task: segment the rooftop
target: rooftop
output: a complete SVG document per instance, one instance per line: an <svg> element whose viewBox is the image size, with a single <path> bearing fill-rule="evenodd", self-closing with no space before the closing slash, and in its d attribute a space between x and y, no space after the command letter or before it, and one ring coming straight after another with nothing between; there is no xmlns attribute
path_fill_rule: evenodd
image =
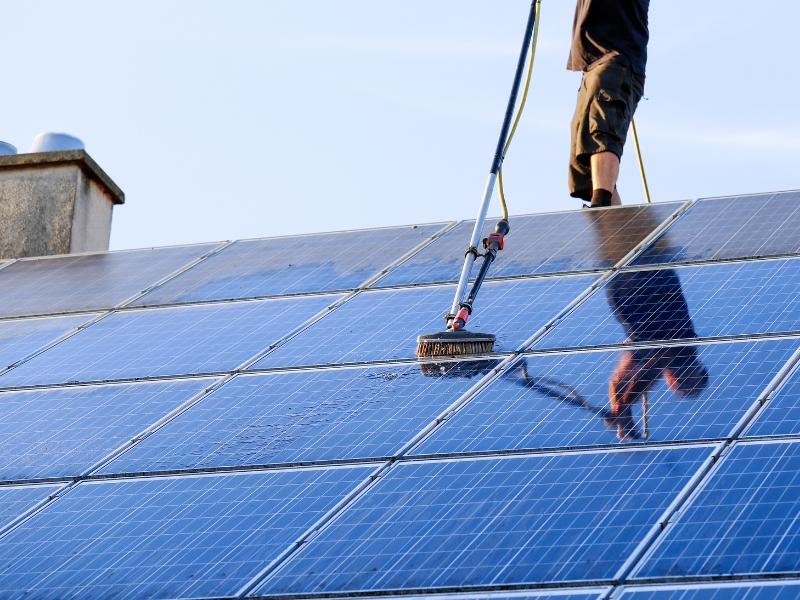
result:
<svg viewBox="0 0 800 600"><path fill-rule="evenodd" d="M511 217L511 231L478 301L469 328L497 334L495 353L429 362L415 358L416 335L441 329L472 224L467 221L112 252L17 259L0 264L0 365L0 513L0 589L6 596L152 598L305 598L406 595L449 600L528 598L656 600L796 598L800 588L800 191Z"/></svg>

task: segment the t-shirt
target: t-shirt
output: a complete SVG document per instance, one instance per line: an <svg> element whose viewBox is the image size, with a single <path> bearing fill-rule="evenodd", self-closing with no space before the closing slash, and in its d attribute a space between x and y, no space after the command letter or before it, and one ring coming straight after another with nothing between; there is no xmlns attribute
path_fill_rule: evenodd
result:
<svg viewBox="0 0 800 600"><path fill-rule="evenodd" d="M631 67L635 73L644 76L647 58L647 45L649 37L648 22L649 0L578 0L574 20L572 42L567 68L576 71L586 71L606 62L619 62Z"/></svg>

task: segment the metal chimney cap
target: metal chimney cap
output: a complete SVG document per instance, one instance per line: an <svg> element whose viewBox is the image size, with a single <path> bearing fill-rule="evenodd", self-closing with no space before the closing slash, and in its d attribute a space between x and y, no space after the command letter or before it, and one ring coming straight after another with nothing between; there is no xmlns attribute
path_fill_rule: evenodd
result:
<svg viewBox="0 0 800 600"><path fill-rule="evenodd" d="M0 141L0 155L17 155L17 148L9 143Z"/></svg>
<svg viewBox="0 0 800 600"><path fill-rule="evenodd" d="M69 134L52 132L50 133L43 133L36 136L28 153L50 152L53 151L76 150L85 150L85 146L82 140Z"/></svg>

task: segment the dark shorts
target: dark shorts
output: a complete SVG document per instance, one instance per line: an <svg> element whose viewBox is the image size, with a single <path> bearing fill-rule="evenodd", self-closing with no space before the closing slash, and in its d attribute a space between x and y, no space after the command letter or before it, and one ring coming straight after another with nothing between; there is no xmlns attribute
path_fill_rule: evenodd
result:
<svg viewBox="0 0 800 600"><path fill-rule="evenodd" d="M570 196L591 201L592 187L590 164L590 155L610 150L621 158L630 123L644 90L644 77L636 74L628 67L611 61L584 73L578 95L576 108L571 126L571 151L569 167L569 182Z"/></svg>

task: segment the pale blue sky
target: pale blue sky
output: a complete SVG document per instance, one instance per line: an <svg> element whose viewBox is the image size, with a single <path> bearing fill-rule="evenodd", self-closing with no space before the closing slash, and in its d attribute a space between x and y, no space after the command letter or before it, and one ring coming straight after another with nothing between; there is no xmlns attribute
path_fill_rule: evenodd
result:
<svg viewBox="0 0 800 600"><path fill-rule="evenodd" d="M528 0L408 0L400 3L376 0L243 1L2 1L4 123L0 137L26 152L37 132L62 131L83 138L90 153L127 194L127 204L115 210L111 246L115 249L472 218L477 209L504 110L529 4ZM647 86L637 118L652 193L656 201L800 188L799 86L794 66L800 3L784 0L755 3L742 0L653 0ZM575 0L543 0L540 40L528 107L504 168L511 214L571 209L580 206L566 192L568 129L580 76L565 70ZM644 201L633 149L629 143L619 187L625 203Z"/></svg>

